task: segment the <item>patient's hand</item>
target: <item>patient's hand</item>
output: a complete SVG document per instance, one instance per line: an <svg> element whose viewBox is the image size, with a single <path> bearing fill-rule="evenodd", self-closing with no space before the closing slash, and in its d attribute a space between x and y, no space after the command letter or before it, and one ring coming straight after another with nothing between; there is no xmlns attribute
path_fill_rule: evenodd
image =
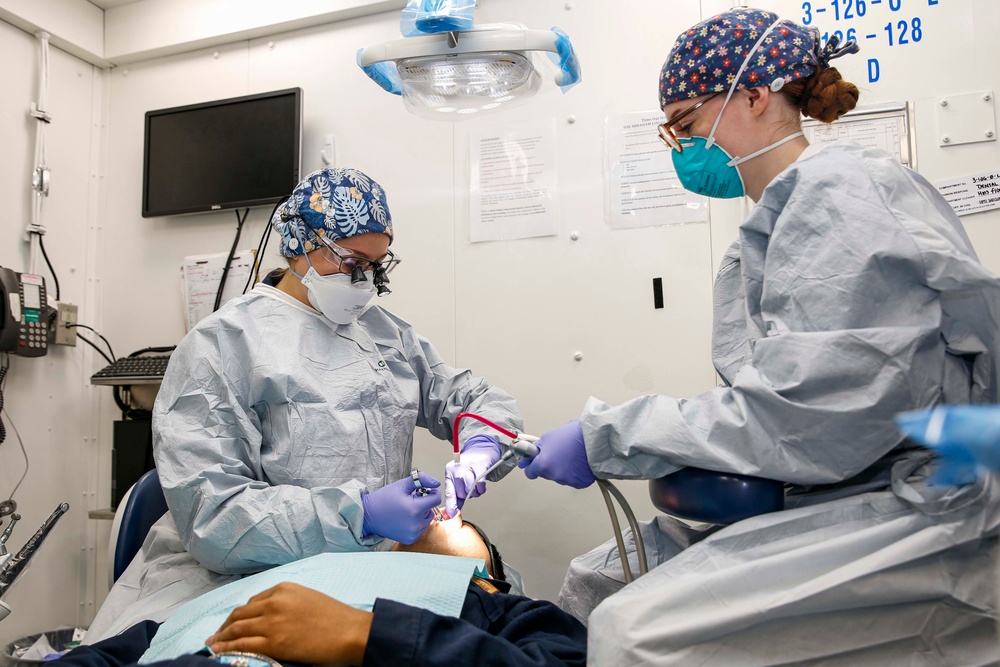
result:
<svg viewBox="0 0 1000 667"><path fill-rule="evenodd" d="M353 608L317 591L286 581L255 596L244 605L235 609L216 633L205 642L213 652L244 651L264 654L277 660L286 660L309 664L340 665L361 665L372 623L372 614Z"/></svg>

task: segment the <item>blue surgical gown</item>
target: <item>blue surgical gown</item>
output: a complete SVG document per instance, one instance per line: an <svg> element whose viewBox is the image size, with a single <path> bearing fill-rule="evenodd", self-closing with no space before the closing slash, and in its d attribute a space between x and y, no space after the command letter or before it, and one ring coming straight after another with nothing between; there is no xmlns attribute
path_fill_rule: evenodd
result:
<svg viewBox="0 0 1000 667"><path fill-rule="evenodd" d="M715 285L713 359L723 384L688 401L650 394L614 407L592 397L581 418L589 462L599 478L653 479L687 466L775 479L787 484L786 511L755 517L713 532L696 530L664 516L642 527L651 571L624 589L620 563L612 541L573 561L560 594L560 604L583 619L590 615L590 655L595 664L773 664L817 660L832 664L886 660L924 650L933 664L966 664L997 652L990 615L996 607L994 562L1000 519L1000 488L991 476L964 490L929 487L923 480L928 454L905 441L892 420L897 413L940 403L996 402L998 389L997 355L1000 351L1000 280L981 266L957 216L930 183L881 151L845 142L810 149L767 187L724 258Z"/></svg>
<svg viewBox="0 0 1000 667"><path fill-rule="evenodd" d="M460 412L473 411L517 432L523 426L514 398L481 378L446 364L432 344L401 319L378 306L369 306L356 322L337 326L313 309L269 285L260 285L195 326L173 353L153 410L154 454L158 472L170 512L153 527L139 555L114 586L91 627L88 641L94 641L143 619L163 620L181 603L243 575L324 552L382 549L380 536L363 536L362 489L374 490L410 474L414 427L424 427L441 440L442 465L450 457L453 422ZM461 441L487 428L472 419L462 423ZM491 475L495 480L511 469L509 464Z"/></svg>

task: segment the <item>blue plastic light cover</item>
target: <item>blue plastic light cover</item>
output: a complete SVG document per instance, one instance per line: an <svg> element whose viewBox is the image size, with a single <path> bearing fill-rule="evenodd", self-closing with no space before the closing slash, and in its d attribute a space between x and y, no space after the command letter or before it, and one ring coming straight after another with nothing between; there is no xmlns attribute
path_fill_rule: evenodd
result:
<svg viewBox="0 0 1000 667"><path fill-rule="evenodd" d="M378 62L368 66L361 66L361 54L364 49L359 49L357 53L356 59L359 66L368 76L382 88L388 92L397 95L402 94L398 73L394 62L386 61Z"/></svg>
<svg viewBox="0 0 1000 667"><path fill-rule="evenodd" d="M560 69L563 73L559 86L564 93L580 81L582 76L578 58L567 34L556 26L550 29L556 36L555 45L558 53L546 52L549 57Z"/></svg>
<svg viewBox="0 0 1000 667"><path fill-rule="evenodd" d="M475 7L475 0L408 0L407 6L403 9L400 22L400 31L404 37L455 31L467 31L473 28L473 15Z"/></svg>

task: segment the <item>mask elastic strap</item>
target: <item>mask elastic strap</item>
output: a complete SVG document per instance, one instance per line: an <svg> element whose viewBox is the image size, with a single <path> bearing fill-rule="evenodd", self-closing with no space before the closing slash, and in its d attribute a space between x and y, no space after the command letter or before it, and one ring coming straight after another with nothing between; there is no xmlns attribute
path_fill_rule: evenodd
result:
<svg viewBox="0 0 1000 667"><path fill-rule="evenodd" d="M304 243L297 227L293 227L295 236L303 250L303 255L306 259L311 270L313 267L304 246ZM289 271L301 280L301 279L305 278L289 266Z"/></svg>
<svg viewBox="0 0 1000 667"><path fill-rule="evenodd" d="M706 148L710 148L715 142L714 135L721 120L722 114L735 91L738 84L743 73L746 69L753 55L773 29L783 20L779 18L767 28L750 50L737 73L723 104L723 108L716 120L707 139Z"/></svg>
<svg viewBox="0 0 1000 667"><path fill-rule="evenodd" d="M788 136L770 145L756 151L745 157L735 157L726 164L729 166L735 166L748 161L760 155L776 148L798 137L803 136L803 132L799 131Z"/></svg>

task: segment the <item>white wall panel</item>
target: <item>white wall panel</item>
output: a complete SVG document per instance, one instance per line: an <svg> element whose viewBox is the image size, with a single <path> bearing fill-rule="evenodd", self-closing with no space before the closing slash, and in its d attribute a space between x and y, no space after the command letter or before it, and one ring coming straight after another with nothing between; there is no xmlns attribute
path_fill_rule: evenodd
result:
<svg viewBox="0 0 1000 667"><path fill-rule="evenodd" d="M99 527L86 515L97 503L94 473L97 459L97 390L89 385L89 376L103 364L82 342L76 347L55 347L41 358L12 357L4 393L7 439L0 447L0 498L9 498L26 466L11 420L21 437L30 465L23 483L14 495L21 518L7 544L9 551L18 551L59 503L68 502L71 508L56 526L24 574L3 599L14 611L0 625L0 645L28 634L65 625L86 624L93 604L92 585ZM79 305L79 322L94 324L92 239L97 211L97 174L92 171L92 161L99 149L102 76L91 66L55 48L50 49L49 114L53 117L47 133L47 163L52 170L50 195L44 206L45 245L60 280L62 300ZM28 116L29 103L37 99L38 43L32 36L0 20L0 57L4 62L0 108L0 133L4 159L0 161L0 198L4 203L3 221L0 225L0 266L28 272L28 244L23 240L30 213L35 124ZM56 289L47 271L42 271L53 299Z"/></svg>

